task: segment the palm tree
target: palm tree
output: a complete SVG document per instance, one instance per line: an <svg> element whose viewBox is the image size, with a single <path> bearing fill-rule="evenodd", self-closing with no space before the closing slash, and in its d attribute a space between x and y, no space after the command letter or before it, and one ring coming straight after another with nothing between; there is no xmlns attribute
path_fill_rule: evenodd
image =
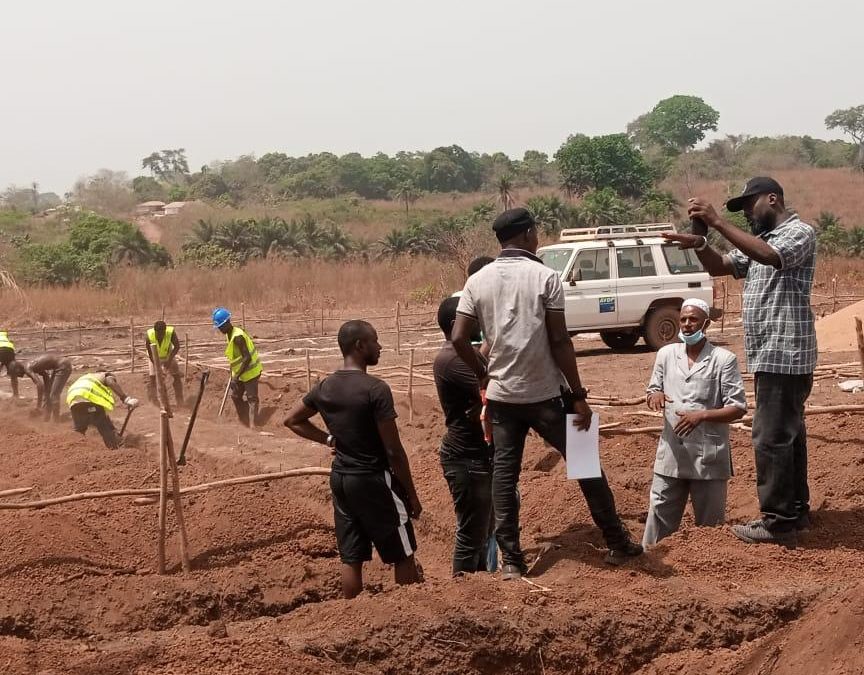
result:
<svg viewBox="0 0 864 675"><path fill-rule="evenodd" d="M254 221L244 221L235 219L220 224L216 230L214 240L219 246L234 253L238 253L244 256L248 254L254 240Z"/></svg>
<svg viewBox="0 0 864 675"><path fill-rule="evenodd" d="M497 193L497 198L502 206L502 211L510 210L515 202L513 191L514 186L512 177L507 173L499 178L496 185Z"/></svg>
<svg viewBox="0 0 864 675"><path fill-rule="evenodd" d="M208 220L199 219L197 223L193 226L192 237L194 243L201 244L209 243L214 240L215 237L216 227Z"/></svg>
<svg viewBox="0 0 864 675"><path fill-rule="evenodd" d="M408 216L410 207L418 200L421 195L420 191L411 180L407 181L403 181L392 193L392 197L401 201L404 203L406 212L406 218Z"/></svg>
<svg viewBox="0 0 864 675"><path fill-rule="evenodd" d="M623 224L629 217L629 207L610 187L599 190L592 190L585 195L581 204L582 217L588 225L593 227Z"/></svg>

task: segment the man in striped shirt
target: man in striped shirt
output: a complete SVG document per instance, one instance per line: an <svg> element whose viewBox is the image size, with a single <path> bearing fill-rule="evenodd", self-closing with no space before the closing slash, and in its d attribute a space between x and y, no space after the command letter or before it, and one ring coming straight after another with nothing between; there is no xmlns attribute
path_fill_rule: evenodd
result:
<svg viewBox="0 0 864 675"><path fill-rule="evenodd" d="M736 247L725 256L711 248L704 236L692 234L663 234L683 248L693 248L711 276L731 275L745 280L743 299L743 320L748 371L755 376L756 406L752 430L757 476L757 490L762 518L731 528L737 537L749 543L775 543L792 547L797 543L798 533L809 529L809 490L807 482L807 452L804 407L811 390L817 355L816 337L810 299L815 263L816 236L813 228L786 209L783 188L772 178L756 177L748 181L741 195L728 201L726 207L731 212L743 211L752 228L752 235L721 219L711 204L701 199L691 199L688 210L690 217L715 230Z"/></svg>

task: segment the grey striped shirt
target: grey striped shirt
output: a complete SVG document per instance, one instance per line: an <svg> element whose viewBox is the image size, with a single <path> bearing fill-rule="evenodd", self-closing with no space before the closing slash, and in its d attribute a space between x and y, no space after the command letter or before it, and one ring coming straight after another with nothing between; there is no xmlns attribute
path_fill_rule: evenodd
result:
<svg viewBox="0 0 864 675"><path fill-rule="evenodd" d="M763 372L779 374L811 374L815 368L817 357L817 347L813 314L811 308L811 289L814 275L816 238L813 228L799 219L796 213L761 237L780 255L781 267L777 268L754 261L737 249L727 254L736 278L745 278L743 298L743 319L747 365L749 373Z"/></svg>

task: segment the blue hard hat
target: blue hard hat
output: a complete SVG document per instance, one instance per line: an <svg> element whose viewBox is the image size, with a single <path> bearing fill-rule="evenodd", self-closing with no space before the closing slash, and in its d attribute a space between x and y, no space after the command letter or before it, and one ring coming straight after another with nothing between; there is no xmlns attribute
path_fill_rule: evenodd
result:
<svg viewBox="0 0 864 675"><path fill-rule="evenodd" d="M212 319L214 327L218 328L225 324L231 317L229 310L223 307L219 307L214 309L212 315Z"/></svg>

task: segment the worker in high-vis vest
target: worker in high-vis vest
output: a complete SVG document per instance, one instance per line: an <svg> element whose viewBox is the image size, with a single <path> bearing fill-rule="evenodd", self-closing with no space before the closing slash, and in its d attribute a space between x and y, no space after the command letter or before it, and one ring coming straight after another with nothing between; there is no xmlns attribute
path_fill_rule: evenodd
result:
<svg viewBox="0 0 864 675"><path fill-rule="evenodd" d="M253 427L257 426L259 402L258 385L263 369L257 350L250 336L242 329L233 326L230 320L232 314L226 309L221 307L214 310L212 314L213 325L227 338L225 354L231 368L231 396L239 418L244 425Z"/></svg>
<svg viewBox="0 0 864 675"><path fill-rule="evenodd" d="M5 367L10 378L13 397L18 398L18 377L16 369L9 366L15 362L15 348L13 343L10 339L7 331L3 330L0 333L0 372L2 372L2 368Z"/></svg>
<svg viewBox="0 0 864 675"><path fill-rule="evenodd" d="M170 374L173 381L173 387L178 407L182 406L184 401L183 380L175 357L179 352L181 347L179 339L173 326L169 326L162 320L156 321L146 334L146 343L149 365L147 388L148 399L155 405L159 405L156 388L155 366L153 362L149 347L151 345L155 346L160 364L163 369L163 373Z"/></svg>
<svg viewBox="0 0 864 675"><path fill-rule="evenodd" d="M138 407L140 401L125 394L115 376L109 372L98 372L82 375L68 389L66 401L70 408L74 429L83 435L90 426L94 426L100 434L106 446L111 450L120 447L121 440L108 414L114 408L118 397L130 410Z"/></svg>
<svg viewBox="0 0 864 675"><path fill-rule="evenodd" d="M16 360L8 366L9 373L20 378L29 377L35 384L37 391L37 410L44 409L46 420L59 420L59 410L62 392L72 372L72 365L69 359L53 353L44 353L26 361Z"/></svg>

